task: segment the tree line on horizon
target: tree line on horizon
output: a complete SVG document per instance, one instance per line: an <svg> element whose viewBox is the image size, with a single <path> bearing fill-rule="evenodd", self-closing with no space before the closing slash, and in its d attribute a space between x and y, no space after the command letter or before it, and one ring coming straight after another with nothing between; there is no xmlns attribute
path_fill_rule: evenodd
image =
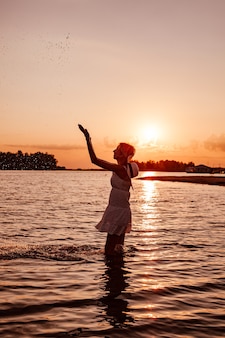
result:
<svg viewBox="0 0 225 338"><path fill-rule="evenodd" d="M58 162L55 158L55 156L47 153L38 152L34 153L23 153L20 149L17 153L5 152L0 152L0 170L52 170L67 169L64 167L57 166L57 162ZM179 172L186 171L188 167L193 167L195 166L193 162L186 163L180 162L173 160L162 160L158 161L148 160L147 162L143 162L135 161L138 166L140 171L162 171Z"/></svg>
<svg viewBox="0 0 225 338"><path fill-rule="evenodd" d="M193 167L196 165L192 162L185 163L172 160L163 160L157 161L149 160L146 162L140 162L135 160L134 162L137 163L138 166L140 171L159 171L178 172L182 172L186 171L188 167Z"/></svg>
<svg viewBox="0 0 225 338"><path fill-rule="evenodd" d="M37 152L32 154L24 153L20 150L16 153L6 152L0 152L0 170L50 170L65 169L65 167L61 167L57 166L57 162L58 162L53 155L47 153Z"/></svg>

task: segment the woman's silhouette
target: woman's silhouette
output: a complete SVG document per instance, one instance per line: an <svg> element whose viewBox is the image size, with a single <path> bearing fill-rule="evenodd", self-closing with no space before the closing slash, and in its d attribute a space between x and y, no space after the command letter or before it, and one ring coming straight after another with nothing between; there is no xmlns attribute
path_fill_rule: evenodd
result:
<svg viewBox="0 0 225 338"><path fill-rule="evenodd" d="M109 256L123 253L123 248L125 233L130 232L131 228L131 212L129 200L130 196L131 178L138 175L138 165L134 162L129 162L134 155L135 149L132 145L125 143L120 143L114 151L114 158L117 162L117 164L106 161L97 157L93 148L89 132L80 125L78 125L85 137L91 161L93 163L100 167L113 172L111 182L112 187L109 198L109 202L101 220L96 226L99 231L108 233L105 248L105 254Z"/></svg>

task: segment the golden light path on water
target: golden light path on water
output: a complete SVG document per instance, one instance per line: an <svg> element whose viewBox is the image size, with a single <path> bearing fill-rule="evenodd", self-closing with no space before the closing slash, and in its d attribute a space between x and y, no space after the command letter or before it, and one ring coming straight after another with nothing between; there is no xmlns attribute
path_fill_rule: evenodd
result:
<svg viewBox="0 0 225 338"><path fill-rule="evenodd" d="M146 235L150 235L152 231L156 232L156 226L154 220L157 219L157 202L158 192L156 187L156 183L152 181L146 181L142 186L142 192L141 197L142 195L141 206L141 212L143 216L142 225L142 231L146 231Z"/></svg>
<svg viewBox="0 0 225 338"><path fill-rule="evenodd" d="M190 309L182 303L182 295L172 294L178 307L175 315L171 309L170 304L171 290L176 290L183 282L185 278L187 285L194 285L194 279L186 276L189 269L190 250L185 253L182 249L182 243L183 239L176 236L185 213L185 208L183 202L187 199L182 199L180 195L180 187L176 184L167 184L165 190L165 183L154 181L143 181L143 183L138 185L140 202L139 207L140 214L142 215L138 225L138 229L141 233L141 243L138 254L138 262L137 266L138 272L136 276L135 287L135 291L142 295L139 300L139 305L132 306L132 310L134 310L136 318L154 319L166 316L171 317L172 312L175 320L182 320L190 316ZM202 283L206 283L207 279L203 276L199 278ZM178 262L185 262L181 269ZM173 209L173 203L177 203L177 209ZM189 187L185 185L183 189L188 191ZM192 187L193 191L199 187ZM181 247L178 245L181 241ZM168 304L166 307L164 303Z"/></svg>
<svg viewBox="0 0 225 338"><path fill-rule="evenodd" d="M158 232L159 210L158 212L157 202L159 198L159 193L156 181L142 181L142 184L138 187L140 190L138 194L140 199L140 207L139 211L142 218L138 226L138 231L145 235L142 237L142 245L139 253L142 263L146 262L145 269L142 269L142 264L139 268L139 272L136 278L136 290L143 292L143 297L140 301L139 307L142 307L144 313L137 312L136 316L143 319L143 313L146 319L153 319L158 317L158 313L155 302L151 302L151 298L154 298L158 291L164 288L163 284L157 279L153 277L155 269L157 265L157 261L161 259L157 241L159 236ZM149 292L153 297L146 297ZM132 305L132 310L135 311L135 306ZM151 245L152 249L148 250Z"/></svg>

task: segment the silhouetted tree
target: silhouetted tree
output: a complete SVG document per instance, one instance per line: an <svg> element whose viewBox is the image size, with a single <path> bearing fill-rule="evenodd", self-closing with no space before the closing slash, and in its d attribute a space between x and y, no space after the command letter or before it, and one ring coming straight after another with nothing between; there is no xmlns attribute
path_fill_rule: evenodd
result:
<svg viewBox="0 0 225 338"><path fill-rule="evenodd" d="M173 160L161 160L156 162L151 160L146 161L148 162L141 162L135 161L139 167L140 171L162 171L177 172L181 172L186 171L187 168L191 166L195 166L193 162L189 162L188 164L182 162L178 162Z"/></svg>
<svg viewBox="0 0 225 338"><path fill-rule="evenodd" d="M9 152L5 153L0 151L0 170L48 170L65 169L65 167L57 167L57 161L53 155L47 153L43 153L39 152L32 154L29 155L28 153L23 154L21 150L14 154Z"/></svg>

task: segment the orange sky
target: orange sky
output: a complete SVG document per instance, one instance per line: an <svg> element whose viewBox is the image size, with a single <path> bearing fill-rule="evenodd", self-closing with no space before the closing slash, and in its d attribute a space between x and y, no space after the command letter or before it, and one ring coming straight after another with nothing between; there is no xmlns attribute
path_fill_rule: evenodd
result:
<svg viewBox="0 0 225 338"><path fill-rule="evenodd" d="M93 167L90 163L82 135L77 127L77 123L81 123L89 129L98 156L108 160L112 159L112 150L121 141L133 143L137 150L135 158L140 161L166 159L207 164L213 166L225 166L225 19L225 0L58 0L0 0L0 96L0 151L47 152L55 155L61 165L71 168L88 168Z"/></svg>

